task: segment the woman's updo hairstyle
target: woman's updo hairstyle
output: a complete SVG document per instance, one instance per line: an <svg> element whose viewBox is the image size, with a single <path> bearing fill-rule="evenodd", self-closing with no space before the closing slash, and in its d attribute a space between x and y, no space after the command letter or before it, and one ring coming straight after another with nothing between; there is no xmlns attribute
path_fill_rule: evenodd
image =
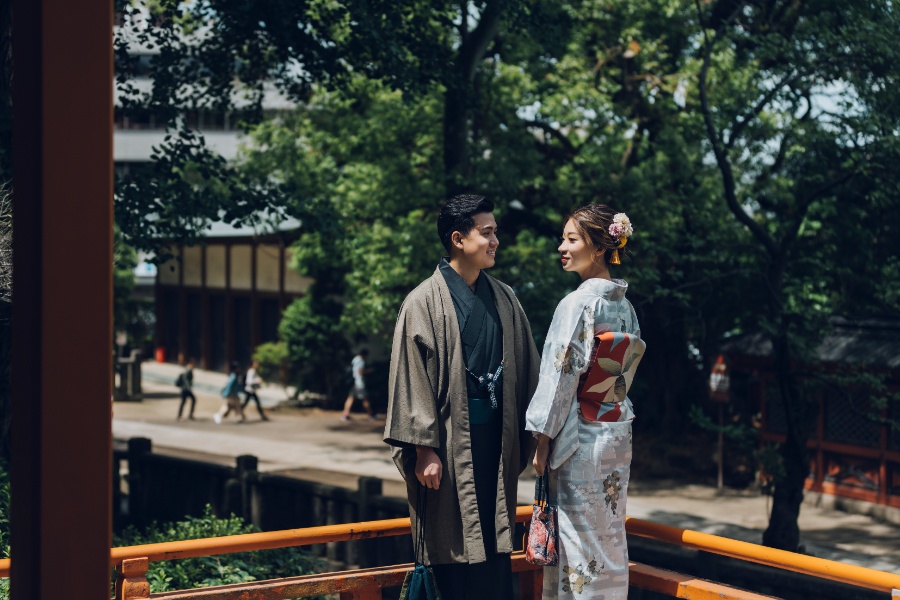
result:
<svg viewBox="0 0 900 600"><path fill-rule="evenodd" d="M588 243L597 250L604 249L603 256L606 264L620 264L619 256L632 232L630 222L624 213L616 213L614 209L604 204L592 203L575 209L569 216L584 239ZM613 233L620 234L614 237Z"/></svg>

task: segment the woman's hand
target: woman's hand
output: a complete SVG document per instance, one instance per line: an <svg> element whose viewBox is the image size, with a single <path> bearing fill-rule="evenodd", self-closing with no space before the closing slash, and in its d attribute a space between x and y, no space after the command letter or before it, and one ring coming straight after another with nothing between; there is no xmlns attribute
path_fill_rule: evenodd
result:
<svg viewBox="0 0 900 600"><path fill-rule="evenodd" d="M543 476L546 468L550 447L550 439L547 435L539 434L537 436L538 441L536 450L533 461L533 465L538 475Z"/></svg>
<svg viewBox="0 0 900 600"><path fill-rule="evenodd" d="M416 446L417 458L415 472L417 478L420 483L427 488L438 490L442 475L442 463L433 448L422 446Z"/></svg>

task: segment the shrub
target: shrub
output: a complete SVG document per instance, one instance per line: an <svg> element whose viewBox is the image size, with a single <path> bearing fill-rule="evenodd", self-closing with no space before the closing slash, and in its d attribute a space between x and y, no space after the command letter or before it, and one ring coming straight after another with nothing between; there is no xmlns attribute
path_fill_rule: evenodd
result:
<svg viewBox="0 0 900 600"><path fill-rule="evenodd" d="M292 382L291 364L289 358L287 346L284 342L267 342L256 347L252 358L260 363L258 371L261 378L269 382L276 382L285 388Z"/></svg>
<svg viewBox="0 0 900 600"><path fill-rule="evenodd" d="M277 549L157 562L151 562L147 576L153 593L182 589L187 589L303 575L322 571L321 561L298 548ZM159 525L153 523L143 531L130 527L114 538L114 545L119 546L138 545L172 541L243 534L258 531L253 525L247 524L239 517L217 518L208 504L202 517L187 517L181 521Z"/></svg>

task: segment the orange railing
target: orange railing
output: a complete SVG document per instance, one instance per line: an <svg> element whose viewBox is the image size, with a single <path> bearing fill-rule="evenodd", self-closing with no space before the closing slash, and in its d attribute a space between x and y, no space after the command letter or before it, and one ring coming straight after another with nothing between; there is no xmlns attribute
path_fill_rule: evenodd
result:
<svg viewBox="0 0 900 600"><path fill-rule="evenodd" d="M833 581L845 583L891 594L895 590L900 590L900 575L781 550L766 547L754 544L642 520L628 518L626 524L626 529L631 534L677 545L713 553Z"/></svg>
<svg viewBox="0 0 900 600"><path fill-rule="evenodd" d="M409 518L316 527L116 548L111 550L110 561L117 571L116 599L133 600L151 597L146 575L150 562L258 550L404 535L410 533ZM774 549L675 527L629 518L625 527L634 535L883 592L900 594L900 575ZM171 600L247 598L249 594L258 599L278 599L340 593L341 600L368 600L381 597L381 588L400 585L411 565L391 566L165 593L161 597ZM754 593L632 562L630 582L635 587L657 591L675 598L751 600L765 597ZM513 571L519 574L522 598L539 598L543 571L527 563L520 552L513 556ZM527 522L531 515L531 507L518 507L517 522ZM10 560L0 560L0 577L9 577Z"/></svg>

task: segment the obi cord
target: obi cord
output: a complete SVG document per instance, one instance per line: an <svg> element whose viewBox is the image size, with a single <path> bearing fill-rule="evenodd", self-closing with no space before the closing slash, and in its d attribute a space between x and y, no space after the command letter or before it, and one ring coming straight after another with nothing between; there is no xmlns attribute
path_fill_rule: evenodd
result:
<svg viewBox="0 0 900 600"><path fill-rule="evenodd" d="M491 404L491 409L497 409L498 405L496 395L496 386L502 376L503 366L502 360L500 364L494 373L487 372L484 375L478 376L473 373L467 368L467 372L471 375L478 381L479 389L487 390Z"/></svg>

